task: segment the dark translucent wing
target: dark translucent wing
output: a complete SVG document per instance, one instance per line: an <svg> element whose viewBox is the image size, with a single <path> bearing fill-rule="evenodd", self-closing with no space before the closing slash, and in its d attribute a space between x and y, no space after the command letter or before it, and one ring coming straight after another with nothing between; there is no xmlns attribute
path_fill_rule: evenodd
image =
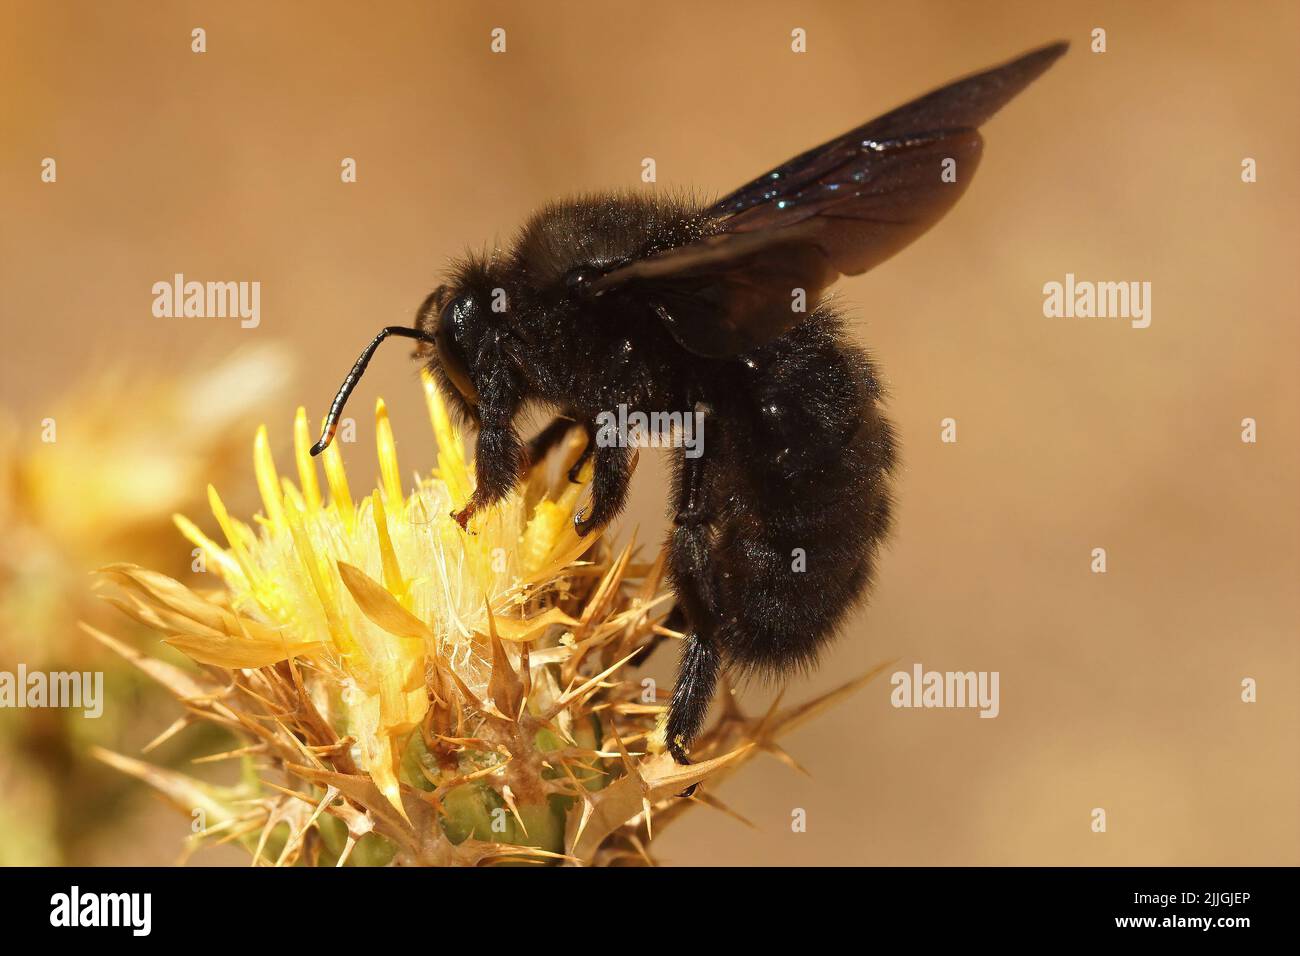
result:
<svg viewBox="0 0 1300 956"><path fill-rule="evenodd" d="M858 158L827 174L806 189L792 208L772 211L764 204L741 215L779 216L779 224L765 222L715 235L687 246L636 262L596 281L597 292L604 281L650 300L681 345L700 355L722 357L743 353L785 333L813 308L822 292L842 274L858 274L903 248L938 220L958 200L979 160L982 139L975 130L961 130L894 142L869 158ZM956 161L957 181L943 181L941 173L945 159Z"/></svg>
<svg viewBox="0 0 1300 956"><path fill-rule="evenodd" d="M798 191L876 142L907 137L918 132L979 127L1066 52L1069 43L1060 42L1036 50L1000 66L957 81L929 93L846 133L801 154L750 182L717 202L711 210L715 215L728 215L765 202L780 200L783 195Z"/></svg>
<svg viewBox="0 0 1300 956"><path fill-rule="evenodd" d="M839 275L860 274L903 248L936 223L961 196L978 164L982 143L976 128L1062 54L1066 44L1057 44L929 94L794 159L736 191L711 208L713 234L701 241L629 264L598 279L592 286L598 295L613 290L633 292L651 302L680 343L697 354L718 357L740 354L783 334L805 314L795 308L801 295L808 308Z"/></svg>

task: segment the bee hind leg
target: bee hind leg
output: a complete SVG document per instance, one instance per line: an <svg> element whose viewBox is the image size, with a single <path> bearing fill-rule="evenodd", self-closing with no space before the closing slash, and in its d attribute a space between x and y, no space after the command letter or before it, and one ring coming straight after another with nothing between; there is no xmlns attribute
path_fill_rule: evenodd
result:
<svg viewBox="0 0 1300 956"><path fill-rule="evenodd" d="M708 713L724 663L717 633L720 618L712 542L714 521L708 506L706 460L685 458L677 479L678 506L670 539L668 560L670 575L679 603L671 619L687 635L683 643L676 682L665 726L666 744L671 755L680 764L689 764L688 749L702 728ZM696 789L692 786L682 796L688 796Z"/></svg>
<svg viewBox="0 0 1300 956"><path fill-rule="evenodd" d="M686 750L700 731L710 706L722 667L722 659L715 642L693 630L685 640L679 664L678 673L666 723L666 743L670 753L679 764L690 764Z"/></svg>

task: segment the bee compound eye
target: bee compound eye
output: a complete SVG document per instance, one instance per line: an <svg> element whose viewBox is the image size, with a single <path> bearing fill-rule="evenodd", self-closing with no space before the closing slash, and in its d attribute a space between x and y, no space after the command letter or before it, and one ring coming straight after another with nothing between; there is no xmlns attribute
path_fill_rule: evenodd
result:
<svg viewBox="0 0 1300 956"><path fill-rule="evenodd" d="M476 403L478 396L470 372L469 351L473 334L473 326L477 318L476 305L471 295L462 295L447 303L441 311L436 336L438 353L442 367L457 390L471 403Z"/></svg>

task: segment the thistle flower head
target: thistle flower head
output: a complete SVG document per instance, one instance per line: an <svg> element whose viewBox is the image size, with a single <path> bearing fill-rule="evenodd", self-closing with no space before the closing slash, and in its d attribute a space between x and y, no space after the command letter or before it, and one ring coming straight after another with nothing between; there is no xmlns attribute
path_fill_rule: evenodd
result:
<svg viewBox="0 0 1300 956"><path fill-rule="evenodd" d="M104 569L121 590L108 598L205 668L199 677L139 655L100 631L94 634L170 687L189 711L167 734L197 719L221 724L242 739L237 755L254 769L240 789L224 791L104 750L100 758L149 781L190 812L199 804L208 818L207 839L241 839L259 860L450 865L506 859L561 860L590 863L645 859L655 814L668 821L694 803L674 795L743 761L757 744L781 756L774 734L807 715L807 708L750 721L732 707L696 748L706 759L683 768L665 754L656 731L666 696L633 680L628 664L652 643L673 635L661 626L672 596L661 592L663 560L639 564L632 544L615 554L597 534L579 539L572 523L583 487L535 468L519 492L475 518L467 535L450 516L473 491L473 471L437 390L426 375L424 387L438 453L436 470L404 490L386 406L375 409L381 487L354 500L337 445L324 452L325 487L319 482L305 412L299 410L294 429L296 484L278 474L265 427L257 432L253 460L264 509L252 525L233 519L214 489L208 495L224 546L186 518L175 519L182 533L201 550L224 587L202 594L164 575L122 563ZM581 449L567 445L568 466Z"/></svg>

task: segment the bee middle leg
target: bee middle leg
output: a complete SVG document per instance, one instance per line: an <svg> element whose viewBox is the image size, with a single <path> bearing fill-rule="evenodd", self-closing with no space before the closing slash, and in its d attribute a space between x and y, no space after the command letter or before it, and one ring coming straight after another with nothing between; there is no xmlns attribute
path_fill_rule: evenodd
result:
<svg viewBox="0 0 1300 956"><path fill-rule="evenodd" d="M574 516L574 529L580 537L612 521L625 506L632 473L633 448L615 445L598 447L592 433L584 457L590 455L595 458L591 502ZM579 469L584 462L581 457L574 469ZM570 474L571 479L575 477L576 471Z"/></svg>

